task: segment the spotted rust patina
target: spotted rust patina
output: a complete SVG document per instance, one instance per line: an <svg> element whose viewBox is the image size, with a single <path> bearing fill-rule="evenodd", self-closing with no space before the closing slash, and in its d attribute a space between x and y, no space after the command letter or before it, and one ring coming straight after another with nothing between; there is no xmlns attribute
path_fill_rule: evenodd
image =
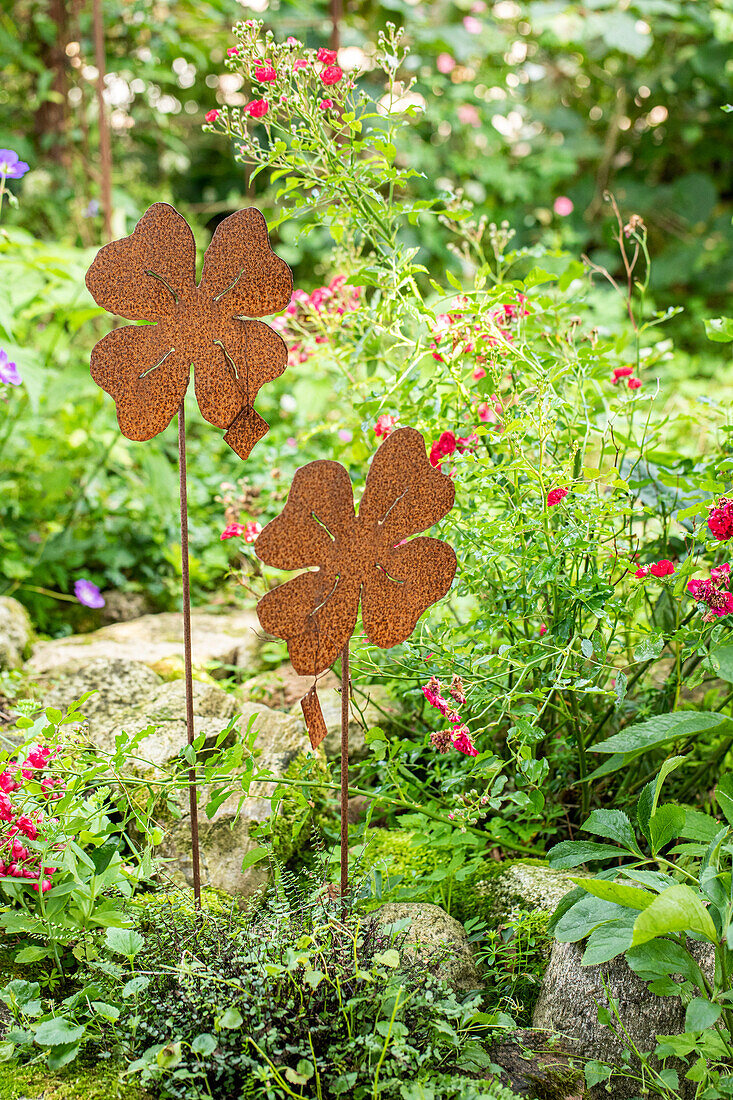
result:
<svg viewBox="0 0 733 1100"><path fill-rule="evenodd" d="M238 211L220 223L205 254L200 284L196 284L196 253L193 235L185 219L169 204L155 202L142 217L131 236L102 247L87 273L86 284L95 301L106 310L129 320L146 320L152 324L117 327L94 346L91 359L92 378L115 400L119 425L124 435L133 440L148 440L166 428L183 402L193 363L195 394L204 419L226 431L225 440L244 460L269 427L252 406L260 387L285 371L288 350L280 336L258 318L276 313L289 305L293 284L291 270L270 248L265 217L255 208Z"/></svg>
<svg viewBox="0 0 733 1100"><path fill-rule="evenodd" d="M456 554L447 543L431 537L410 537L433 526L449 512L454 502L454 487L450 477L430 465L422 435L412 428L399 428L381 445L373 459L357 516L348 472L337 462L326 460L312 462L296 472L284 511L262 530L254 547L264 563L282 570L309 569L266 594L257 605L259 620L265 631L287 641L291 661L298 674L318 676L336 660L354 632L360 600L364 632L372 643L386 649L408 639L423 612L447 593L456 572Z"/></svg>

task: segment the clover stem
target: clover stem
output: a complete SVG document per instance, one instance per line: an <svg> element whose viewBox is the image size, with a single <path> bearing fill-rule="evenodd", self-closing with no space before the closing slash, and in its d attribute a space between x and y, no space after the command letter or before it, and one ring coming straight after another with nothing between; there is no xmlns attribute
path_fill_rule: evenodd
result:
<svg viewBox="0 0 733 1100"><path fill-rule="evenodd" d="M194 749L193 751L194 732L191 622L187 501L185 405L185 396L178 410L178 429L181 553L183 622L187 741L190 748L187 757L189 765L189 794L193 881L195 904L199 909L201 904L200 859L198 820L198 806Z"/></svg>
<svg viewBox="0 0 733 1100"><path fill-rule="evenodd" d="M340 891L342 902L341 909L342 921L346 915L346 897L348 890L348 804L349 794L348 771L348 739L350 692L349 647L348 638L341 656L341 823Z"/></svg>

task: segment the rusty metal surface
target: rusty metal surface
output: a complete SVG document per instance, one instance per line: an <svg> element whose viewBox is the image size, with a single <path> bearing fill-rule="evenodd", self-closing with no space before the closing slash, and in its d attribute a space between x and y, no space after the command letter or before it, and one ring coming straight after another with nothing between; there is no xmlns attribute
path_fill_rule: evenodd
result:
<svg viewBox="0 0 733 1100"><path fill-rule="evenodd" d="M87 273L86 284L95 301L110 312L128 319L154 322L144 326L126 326L113 330L92 349L91 377L115 400L119 425L124 435L133 440L148 440L168 426L185 396L193 363L195 394L203 417L217 427L227 429L224 438L243 460L269 428L252 406L260 387L285 371L288 350L280 336L258 318L283 310L290 300L293 286L291 270L270 248L265 218L254 208L239 211L220 223L205 254L200 284L196 285L196 257L194 237L184 218L169 204L157 203L149 208L130 236L102 247Z"/></svg>
<svg viewBox="0 0 733 1100"><path fill-rule="evenodd" d="M360 599L364 631L371 642L386 649L407 639L425 610L447 593L456 571L456 556L449 544L431 537L410 538L434 525L449 512L455 499L452 479L429 463L422 435L412 428L399 428L380 446L373 460L357 516L355 512L351 482L345 468L331 460L314 461L296 472L285 508L259 535L254 549L265 564L284 570L315 568L270 591L260 600L257 610L261 625L269 633L287 641L291 662L300 675L316 675L328 668L348 643L355 627Z"/></svg>
<svg viewBox="0 0 733 1100"><path fill-rule="evenodd" d="M327 736L327 730L320 704L316 683L301 700L301 706L312 746L315 751Z"/></svg>

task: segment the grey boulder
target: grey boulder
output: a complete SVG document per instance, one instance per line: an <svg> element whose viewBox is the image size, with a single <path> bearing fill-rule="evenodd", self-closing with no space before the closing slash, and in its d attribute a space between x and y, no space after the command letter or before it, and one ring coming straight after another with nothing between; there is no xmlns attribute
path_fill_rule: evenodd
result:
<svg viewBox="0 0 733 1100"><path fill-rule="evenodd" d="M12 597L0 597L0 668L17 668L21 666L30 649L33 638L33 630L30 617L24 606Z"/></svg>
<svg viewBox="0 0 733 1100"><path fill-rule="evenodd" d="M630 969L623 955L598 966L581 966L584 944L555 942L533 1014L533 1027L558 1033L571 1042L573 1051L582 1058L600 1060L624 1072L612 1077L611 1094L615 1100L626 1100L640 1095L641 1087L639 1063L635 1056L628 1059L628 1048L616 1038L611 1027L602 1025L598 1019L598 1006L608 1007L604 983L618 1006L621 1022L636 1047L643 1053L653 1052L659 1035L678 1034L684 1030L685 1008L678 996L659 997L649 992L646 984ZM704 972L712 979L714 964L712 946L695 943L690 945ZM684 1069L678 1064L673 1065L679 1071L681 1100L694 1096L696 1085L684 1080ZM593 1100L607 1100L609 1095L604 1084L598 1084L589 1092Z"/></svg>
<svg viewBox="0 0 733 1100"><path fill-rule="evenodd" d="M552 869L540 860L512 860L497 864L490 874L476 882L475 889L478 895L486 900L486 910L492 919L499 923L509 921L519 911L533 911L540 910L551 914L564 895L575 888L575 883L568 873ZM579 872L573 872L573 877L577 879Z"/></svg>
<svg viewBox="0 0 733 1100"><path fill-rule="evenodd" d="M405 953L411 956L417 956L428 962L439 961L438 973L454 990L463 991L480 988L482 983L475 960L474 948L469 941L463 925L438 905L419 902L397 902L385 904L370 914L377 919L382 930L386 930L396 922L405 923Z"/></svg>
<svg viewBox="0 0 733 1100"><path fill-rule="evenodd" d="M158 671L181 675L183 667L183 625L181 612L167 612L114 623L92 632L38 643L26 668L33 676L43 676L75 660L87 662L98 658L140 661ZM218 611L195 609L192 613L192 654L194 667L204 668L210 665L224 665L251 671L258 667L262 638L256 613L247 609L227 609Z"/></svg>

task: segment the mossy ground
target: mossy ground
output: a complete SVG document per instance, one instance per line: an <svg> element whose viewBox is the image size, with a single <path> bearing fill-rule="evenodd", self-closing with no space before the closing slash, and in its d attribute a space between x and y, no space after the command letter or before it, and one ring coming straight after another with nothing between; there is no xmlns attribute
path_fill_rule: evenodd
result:
<svg viewBox="0 0 733 1100"><path fill-rule="evenodd" d="M98 1064L92 1067L73 1066L58 1073L52 1073L42 1066L33 1065L17 1066L3 1066L0 1072L0 1100L64 1100L152 1100L152 1094L126 1079L120 1078L118 1069L110 1065Z"/></svg>

